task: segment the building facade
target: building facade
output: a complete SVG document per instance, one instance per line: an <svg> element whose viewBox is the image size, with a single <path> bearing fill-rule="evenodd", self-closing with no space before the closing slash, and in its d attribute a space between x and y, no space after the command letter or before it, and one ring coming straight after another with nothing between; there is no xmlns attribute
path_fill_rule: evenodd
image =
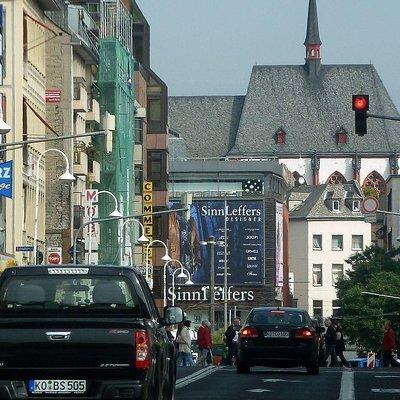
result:
<svg viewBox="0 0 400 400"><path fill-rule="evenodd" d="M180 260L186 269L186 279L179 278L180 264L173 262L168 266L165 284L167 302L182 305L196 326L204 319L210 319L211 282L213 278L215 283L215 319L217 328L224 326L224 313L225 299L229 316L240 315L243 319L254 306L290 304L288 289L288 264L287 241L288 217L284 201L290 182L290 172L276 162L243 162L210 160L202 161L171 160L169 166L170 179L169 190L172 209L181 207L181 195L191 194L190 218L187 222L182 214L171 214L169 218L170 235L169 240L170 256L174 259ZM215 246L205 245L212 236L215 241ZM226 294L224 284L225 264L227 277ZM214 275L212 268L211 253L214 254ZM188 287L188 277L194 284Z"/></svg>
<svg viewBox="0 0 400 400"><path fill-rule="evenodd" d="M312 316L321 318L325 317L336 316L340 309L335 286L337 280L342 278L351 266L345 262L355 252L362 251L371 244L371 225L365 222L360 207L363 196L362 190L358 183L354 181L346 184L325 184L317 186L301 186L291 191L288 202L290 217L289 246L290 272L292 273L293 297L298 306L307 310Z"/></svg>

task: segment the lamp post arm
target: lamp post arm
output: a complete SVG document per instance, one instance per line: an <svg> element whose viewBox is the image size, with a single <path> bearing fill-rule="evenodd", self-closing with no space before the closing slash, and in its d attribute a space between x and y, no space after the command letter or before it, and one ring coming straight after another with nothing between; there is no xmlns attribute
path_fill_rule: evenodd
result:
<svg viewBox="0 0 400 400"><path fill-rule="evenodd" d="M39 203L39 181L40 167L40 163L44 155L49 152L52 151L56 152L62 155L65 161L66 165L66 171L69 171L70 167L69 166L69 162L68 158L65 153L60 150L55 148L51 148L44 151L40 154L37 160L36 165L37 163L37 168L35 176L35 205L34 228L34 240L33 261L35 265L37 262L37 251L38 229L38 225Z"/></svg>
<svg viewBox="0 0 400 400"><path fill-rule="evenodd" d="M150 214L146 213L136 214L126 216L110 217L103 218L85 222L84 224L79 227L75 234L74 238L73 259L73 263L76 264L76 247L78 238L82 232L85 227L92 223L99 223L106 222L114 220L126 220L126 219L142 217L146 215L158 215L169 214L175 212L180 212L187 211L187 208L181 208L179 209L169 210L157 211Z"/></svg>

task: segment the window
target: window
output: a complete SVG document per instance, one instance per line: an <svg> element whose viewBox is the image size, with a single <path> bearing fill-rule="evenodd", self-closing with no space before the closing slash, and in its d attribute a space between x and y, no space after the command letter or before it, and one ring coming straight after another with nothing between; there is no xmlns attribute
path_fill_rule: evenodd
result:
<svg viewBox="0 0 400 400"><path fill-rule="evenodd" d="M23 98L22 127L22 140L27 142L28 138L28 123L27 110L27 106L25 98ZM28 159L29 155L28 146L29 145L25 144L23 146L23 164L27 166L28 164Z"/></svg>
<svg viewBox="0 0 400 400"><path fill-rule="evenodd" d="M143 119L141 118L135 118L134 123L135 144L142 144L143 142Z"/></svg>
<svg viewBox="0 0 400 400"><path fill-rule="evenodd" d="M322 264L313 264L313 286L322 286Z"/></svg>
<svg viewBox="0 0 400 400"><path fill-rule="evenodd" d="M337 133L337 143L339 144L343 144L347 143L347 135L345 131L342 130Z"/></svg>
<svg viewBox="0 0 400 400"><path fill-rule="evenodd" d="M313 235L313 249L314 251L318 251L322 250L322 235Z"/></svg>
<svg viewBox="0 0 400 400"><path fill-rule="evenodd" d="M343 268L343 264L333 264L332 267L332 283L334 287L338 281L339 280L343 278L344 269Z"/></svg>
<svg viewBox="0 0 400 400"><path fill-rule="evenodd" d="M332 303L332 315L333 317L337 317L340 316L340 304L339 300L333 300Z"/></svg>
<svg viewBox="0 0 400 400"><path fill-rule="evenodd" d="M388 206L388 211L392 211L392 189L390 189L388 196L388 203L387 208Z"/></svg>
<svg viewBox="0 0 400 400"><path fill-rule="evenodd" d="M161 120L161 100L159 99L153 99L148 101L148 105L149 111L148 115L150 122L160 122Z"/></svg>
<svg viewBox="0 0 400 400"><path fill-rule="evenodd" d="M296 326L302 326L306 323L307 319L305 312L294 310L256 310L251 312L248 319L248 323L251 323L265 325L273 325ZM223 321L223 313L222 315L221 321Z"/></svg>
<svg viewBox="0 0 400 400"><path fill-rule="evenodd" d="M275 136L275 140L277 144L285 144L286 142L286 134L285 132L281 130L282 131L278 131Z"/></svg>
<svg viewBox="0 0 400 400"><path fill-rule="evenodd" d="M370 188L370 190L373 196L373 193L377 194L378 196L382 195L386 193L386 182L384 178L376 171L372 171L365 179L363 185L363 189Z"/></svg>
<svg viewBox="0 0 400 400"><path fill-rule="evenodd" d="M340 210L340 201L338 200L333 200L332 203L332 211L337 212L341 211Z"/></svg>
<svg viewBox="0 0 400 400"><path fill-rule="evenodd" d="M316 317L322 317L323 313L323 301L321 300L313 300L313 316Z"/></svg>
<svg viewBox="0 0 400 400"><path fill-rule="evenodd" d="M363 235L352 235L352 250L363 250Z"/></svg>
<svg viewBox="0 0 400 400"><path fill-rule="evenodd" d="M148 176L148 180L152 181L155 189L166 189L167 174L166 170L167 168L166 155L166 151L161 151L155 150L157 151L148 151L147 158Z"/></svg>
<svg viewBox="0 0 400 400"><path fill-rule="evenodd" d="M352 211L355 212L359 212L360 210L360 201L358 200L354 200L352 203Z"/></svg>
<svg viewBox="0 0 400 400"><path fill-rule="evenodd" d="M345 178L340 172L336 171L335 172L331 174L331 176L327 179L327 183L330 184L341 184L346 183L346 179Z"/></svg>
<svg viewBox="0 0 400 400"><path fill-rule="evenodd" d="M332 235L332 250L337 251L343 250L343 235Z"/></svg>
<svg viewBox="0 0 400 400"><path fill-rule="evenodd" d="M135 193L136 195L140 195L142 194L143 176L143 166L141 165L135 165L134 169L135 185Z"/></svg>

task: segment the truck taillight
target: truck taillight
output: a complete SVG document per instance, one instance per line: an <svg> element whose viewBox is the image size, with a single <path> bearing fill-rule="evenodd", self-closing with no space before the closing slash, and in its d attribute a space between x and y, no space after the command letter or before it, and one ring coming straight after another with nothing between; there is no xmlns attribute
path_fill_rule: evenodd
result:
<svg viewBox="0 0 400 400"><path fill-rule="evenodd" d="M298 339L311 339L314 337L314 333L308 328L300 328L295 331L295 338Z"/></svg>
<svg viewBox="0 0 400 400"><path fill-rule="evenodd" d="M256 328L252 327L244 327L241 331L241 338L247 339L250 338L256 338L260 335L258 335L258 331Z"/></svg>
<svg viewBox="0 0 400 400"><path fill-rule="evenodd" d="M136 355L135 362L135 367L139 369L149 369L151 361L150 354L150 340L148 332L145 330L137 330L135 333L135 350L136 348L135 355Z"/></svg>

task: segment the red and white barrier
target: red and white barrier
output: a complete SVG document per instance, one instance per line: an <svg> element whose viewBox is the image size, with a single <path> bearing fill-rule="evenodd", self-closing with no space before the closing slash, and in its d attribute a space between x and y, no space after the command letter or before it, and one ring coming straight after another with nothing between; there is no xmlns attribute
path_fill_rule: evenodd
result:
<svg viewBox="0 0 400 400"><path fill-rule="evenodd" d="M375 368L376 366L376 360L375 353L371 352L370 351L367 355L367 368Z"/></svg>

